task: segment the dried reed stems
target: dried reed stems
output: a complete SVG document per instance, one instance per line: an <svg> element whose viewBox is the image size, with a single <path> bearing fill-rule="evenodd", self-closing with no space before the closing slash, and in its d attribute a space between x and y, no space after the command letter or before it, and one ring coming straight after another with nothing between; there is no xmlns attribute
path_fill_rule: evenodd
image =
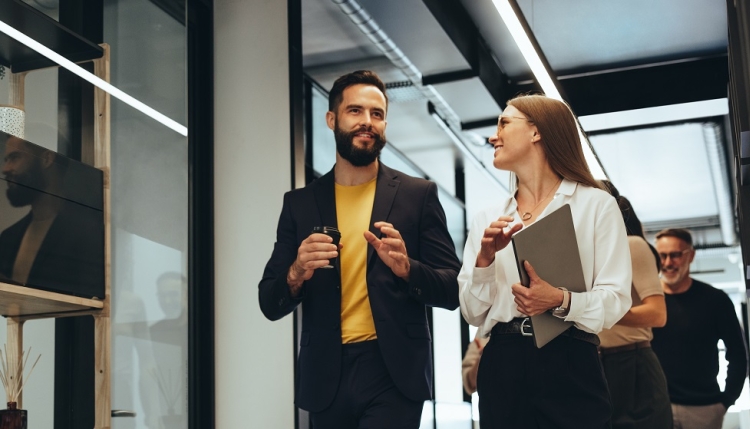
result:
<svg viewBox="0 0 750 429"><path fill-rule="evenodd" d="M151 368L151 372L157 383L161 394L165 401L167 406L168 414L173 414L178 401L181 395L181 390L179 377L179 373L176 369L177 376L173 376L173 372L171 368L162 368L162 371L156 368Z"/></svg>
<svg viewBox="0 0 750 429"><path fill-rule="evenodd" d="M40 358L41 353L37 358L25 377L23 371L28 368L27 364L31 351L31 347L26 354L23 350L19 356L14 343L11 343L9 352L6 345L2 346L5 352L3 357L3 351L0 351L0 378L6 393L6 399L8 403L17 402L23 388Z"/></svg>

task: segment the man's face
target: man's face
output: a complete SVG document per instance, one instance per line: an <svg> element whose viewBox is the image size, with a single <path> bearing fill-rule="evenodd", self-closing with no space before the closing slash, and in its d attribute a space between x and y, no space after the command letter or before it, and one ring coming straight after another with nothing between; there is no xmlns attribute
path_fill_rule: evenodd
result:
<svg viewBox="0 0 750 429"><path fill-rule="evenodd" d="M2 169L2 173L7 182L7 186L6 195L11 205L15 207L22 207L30 204L38 197L39 193L38 189L44 189L45 185L44 180L42 160L36 157L26 150L24 141L11 137L6 143L4 155L4 161Z"/></svg>
<svg viewBox="0 0 750 429"><path fill-rule="evenodd" d="M690 265L695 255L694 249L684 241L676 237L665 236L658 239L655 246L660 257L662 265L661 278L664 283L670 286L676 285L689 276Z"/></svg>
<svg viewBox="0 0 750 429"><path fill-rule="evenodd" d="M385 137L386 119L386 101L382 92L374 86L370 85L358 84L346 88L343 92L342 101L336 113L328 112L327 119L329 127L333 130L339 155L353 165L358 167L370 165L377 159L386 143Z"/></svg>
<svg viewBox="0 0 750 429"><path fill-rule="evenodd" d="M164 312L167 319L177 319L187 307L186 298L187 300L187 286L181 280L169 278L158 283L157 288L158 300L161 307Z"/></svg>

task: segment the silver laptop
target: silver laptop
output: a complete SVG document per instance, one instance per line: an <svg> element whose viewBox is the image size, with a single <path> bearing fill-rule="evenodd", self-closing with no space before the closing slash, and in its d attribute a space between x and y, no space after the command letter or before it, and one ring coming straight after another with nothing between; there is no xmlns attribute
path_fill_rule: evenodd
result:
<svg viewBox="0 0 750 429"><path fill-rule="evenodd" d="M563 287L572 292L585 292L586 288L570 206L567 204L519 231L512 239L518 269L522 284L529 287L529 278L523 266L523 262L528 260L534 268L539 277L556 287ZM547 312L531 317L531 321L535 345L540 348L572 326L573 322L567 322Z"/></svg>

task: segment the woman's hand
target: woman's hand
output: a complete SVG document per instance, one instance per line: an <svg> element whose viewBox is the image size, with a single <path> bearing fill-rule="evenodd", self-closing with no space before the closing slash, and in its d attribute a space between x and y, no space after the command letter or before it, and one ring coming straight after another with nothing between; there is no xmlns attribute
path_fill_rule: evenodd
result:
<svg viewBox="0 0 750 429"><path fill-rule="evenodd" d="M558 307L563 304L564 293L562 290L552 286L548 283L540 278L528 261L524 261L524 266L531 282L528 288L520 283L512 284L512 292L515 298L514 301L517 305L518 310L522 313L528 316L534 316L542 313L552 308Z"/></svg>
<svg viewBox="0 0 750 429"><path fill-rule="evenodd" d="M500 216L497 220L492 222L489 227L485 229L484 234L481 240L481 247L477 256L476 267L487 267L495 260L495 253L506 247L510 242L513 235L523 228L523 224L519 223L506 230L513 218L509 216Z"/></svg>

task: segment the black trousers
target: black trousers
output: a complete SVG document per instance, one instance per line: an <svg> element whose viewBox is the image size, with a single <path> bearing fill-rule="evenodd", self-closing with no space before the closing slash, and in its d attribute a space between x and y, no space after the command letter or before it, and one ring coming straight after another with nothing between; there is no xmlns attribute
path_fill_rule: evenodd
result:
<svg viewBox="0 0 750 429"><path fill-rule="evenodd" d="M605 355L601 358L611 393L613 408L612 428L617 429L671 429L673 424L671 406L666 379L657 357L649 347Z"/></svg>
<svg viewBox="0 0 750 429"><path fill-rule="evenodd" d="M481 428L524 429L582 429L610 428L611 407L608 389L596 348L593 344L561 335L540 349L535 348L532 337L525 337L518 334L492 335L485 348L479 365L477 382Z"/></svg>
<svg viewBox="0 0 750 429"><path fill-rule="evenodd" d="M423 405L423 401L413 401L407 398L396 388L383 360L377 340L342 345L342 365L341 376L337 393L332 404L322 412L310 413L313 429L419 429Z"/></svg>

